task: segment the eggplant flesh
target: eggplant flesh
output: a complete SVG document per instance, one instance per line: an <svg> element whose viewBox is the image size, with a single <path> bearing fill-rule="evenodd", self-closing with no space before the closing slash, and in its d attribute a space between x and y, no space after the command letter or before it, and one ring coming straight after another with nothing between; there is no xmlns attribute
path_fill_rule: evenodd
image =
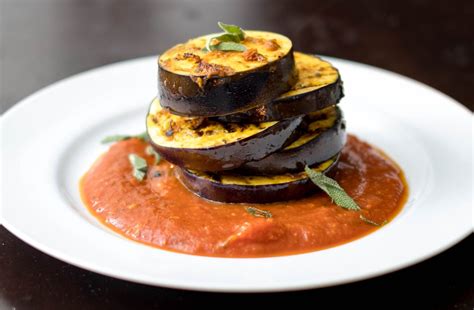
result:
<svg viewBox="0 0 474 310"><path fill-rule="evenodd" d="M201 50L206 44L207 36L200 37L189 41L183 44L179 44L162 54L159 59L159 81L158 86L162 106L174 114L185 116L200 116L205 117L225 115L247 110L267 103L291 89L296 81L296 72L291 40L284 36L275 33L256 31L246 31L246 39L240 43L248 48L245 52L230 51L217 51L205 52Z"/></svg>
<svg viewBox="0 0 474 310"><path fill-rule="evenodd" d="M153 99L147 118L147 131L152 147L168 161L184 168L215 172L226 170L235 169L247 162L261 159L289 144L289 139L294 131L302 122L302 116L278 122L272 122L253 124L229 124L203 118L192 118L173 115L161 107L158 99Z"/></svg>
<svg viewBox="0 0 474 310"><path fill-rule="evenodd" d="M246 111L229 115L219 117L220 120L228 122L255 122L274 121L292 117L317 111L338 103L344 97L343 88L343 84L339 74L338 70L329 63L316 56L298 52L294 52L296 69L298 73L297 80L291 90L283 94L269 103Z"/></svg>
<svg viewBox="0 0 474 310"><path fill-rule="evenodd" d="M340 152L344 146L346 141L346 137L345 122L341 110L335 106L331 106L320 111L314 112L306 116L307 127L297 138L280 150L267 156L261 160L248 162L242 165L238 170L244 174L263 174L270 175L288 173L302 170L306 165L310 166L319 162L326 161Z"/></svg>
<svg viewBox="0 0 474 310"><path fill-rule="evenodd" d="M227 203L267 203L290 200L299 199L314 193L318 189L309 178L304 171L292 174L287 174L272 176L245 176L229 173L223 173L219 174L207 173L176 167L176 174L181 183L192 192L201 197L210 200ZM322 173L329 174L338 161L339 155L336 156L324 162L312 166L311 169Z"/></svg>

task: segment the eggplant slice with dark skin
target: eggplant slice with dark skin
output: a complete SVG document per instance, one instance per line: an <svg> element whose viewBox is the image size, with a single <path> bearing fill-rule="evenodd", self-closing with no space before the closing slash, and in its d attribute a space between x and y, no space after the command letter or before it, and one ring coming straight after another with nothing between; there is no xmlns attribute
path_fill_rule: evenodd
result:
<svg viewBox="0 0 474 310"><path fill-rule="evenodd" d="M274 121L294 117L298 115L306 114L323 109L327 107L338 103L343 97L343 84L339 74L338 70L329 63L316 56L298 52L294 52L295 63L298 75L297 81L291 90L275 99L271 103L264 105L242 112L219 117L219 120L227 122L259 122Z"/></svg>
<svg viewBox="0 0 474 310"><path fill-rule="evenodd" d="M295 129L301 124L303 117L301 116L278 122L270 122L251 124L223 123L205 118L193 117L185 117L174 115L161 107L159 100L155 99L151 104L147 119L147 131L152 147L165 159L172 163L185 168L213 172L235 169L247 162L261 159L277 151L287 144Z"/></svg>
<svg viewBox="0 0 474 310"><path fill-rule="evenodd" d="M267 203L299 199L309 195L317 191L319 187L315 186L304 171L292 174L286 174L271 176L244 176L227 172L217 174L200 172L176 167L176 174L181 183L192 192L201 197L210 200L227 203ZM331 169L337 164L339 155L336 156L324 162L312 166L311 169L321 173L330 174Z"/></svg>
<svg viewBox="0 0 474 310"><path fill-rule="evenodd" d="M185 116L197 116L206 117L226 115L246 110L269 103L275 98L290 90L296 81L296 72L291 39L276 33L257 31L246 31L246 37L240 43L246 47L246 51L220 51L216 50L208 52L202 50L206 45L207 36L192 39L185 43L176 45L161 55L158 62L159 90L161 105L174 114Z"/></svg>
<svg viewBox="0 0 474 310"><path fill-rule="evenodd" d="M331 106L320 111L314 112L306 116L304 122L307 122L306 129L293 141L282 149L269 155L261 160L248 162L241 166L238 170L244 174L271 175L287 173L303 170L306 165L311 166L316 163L326 161L341 151L345 144L346 140L345 122L341 110L335 106Z"/></svg>

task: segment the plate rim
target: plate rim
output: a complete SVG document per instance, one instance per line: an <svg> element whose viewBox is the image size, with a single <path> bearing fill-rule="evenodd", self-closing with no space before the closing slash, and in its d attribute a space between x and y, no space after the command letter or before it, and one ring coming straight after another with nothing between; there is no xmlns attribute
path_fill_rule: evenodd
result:
<svg viewBox="0 0 474 310"><path fill-rule="evenodd" d="M55 250L44 251L42 247L21 232L17 231L6 223L1 223L7 230L24 242L43 253L61 261L86 270L117 279L146 285L163 287L175 289L189 290L203 292L228 293L256 293L287 292L303 290L308 290L335 286L359 282L379 277L410 267L430 259L456 245L472 234L469 230L463 235L456 238L450 243L446 244L435 251L418 257L417 259L394 266L392 268L378 271L379 272L368 273L364 275L351 277L340 280L317 285L306 283L287 286L280 286L253 288L246 289L241 287L234 288L213 286L203 286L200 284L182 284L180 283L161 281L160 285L155 282L144 280L138 277L132 278L93 267L88 266L77 261L73 258L64 258L64 256L58 255Z"/></svg>
<svg viewBox="0 0 474 310"><path fill-rule="evenodd" d="M137 278L126 277L108 270L99 269L78 261L74 258L59 254L55 250L40 244L35 240L31 239L27 234L20 230L18 230L3 217L3 212L0 212L0 225L2 225L9 231L23 241L46 254L75 266L101 274L124 280L151 285L165 286L170 288L187 289L202 291L225 292L269 292L286 291L307 289L330 286L359 281L379 276L399 270L418 263L434 256L457 244L472 233L472 229L464 233L453 238L442 246L438 246L436 250L417 257L417 259L401 264L395 264L390 268L367 274L360 276L349 277L342 280L317 285L304 283L299 285L266 287L264 288L250 288L247 290L238 287L234 289L227 287L209 287L201 285L189 284L163 283L163 281L153 282ZM135 62L139 62L157 56L148 56L109 64L79 73L53 83L41 89L26 97L10 108L1 116L1 127L3 128L5 120L10 117L14 117L17 110L21 108L36 97L60 85L76 78L112 67ZM331 61L335 60L366 67L367 69L376 70L395 75L424 88L428 88L430 91L442 96L450 101L450 105L460 108L466 112L471 112L468 108L464 106L451 97L428 85L424 84L409 77L384 69L365 64L344 59L322 56ZM4 177L3 172L2 175L2 184Z"/></svg>

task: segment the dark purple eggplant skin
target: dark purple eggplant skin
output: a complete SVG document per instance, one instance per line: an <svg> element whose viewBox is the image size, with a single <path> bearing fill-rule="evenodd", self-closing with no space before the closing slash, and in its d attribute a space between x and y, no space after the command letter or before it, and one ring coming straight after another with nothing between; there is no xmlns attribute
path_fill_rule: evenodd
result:
<svg viewBox="0 0 474 310"><path fill-rule="evenodd" d="M286 183L252 186L234 185L224 184L200 177L188 170L180 168L176 168L176 176L185 187L196 195L209 200L226 203L246 203L259 204L300 199L310 195L318 191L320 189L308 178ZM323 172L327 175L331 176L334 172L334 168L337 164L338 160L337 158L334 163Z"/></svg>
<svg viewBox="0 0 474 310"><path fill-rule="evenodd" d="M225 115L246 110L269 103L275 98L291 89L296 81L296 71L292 48L288 54L259 68L224 77L202 77L203 81L202 89L196 82L196 77L176 74L168 71L159 65L158 76L158 85L160 101L163 108L168 109L171 113L184 116L197 116L208 117Z"/></svg>
<svg viewBox="0 0 474 310"><path fill-rule="evenodd" d="M191 148L171 148L161 146L155 143L150 138L150 143L155 150L165 159L170 162L181 167L202 171L214 172L235 169L247 162L263 158L281 149L292 135L293 131L301 124L303 117L299 116L292 119L284 120L257 134L239 141L234 142L215 147L195 149Z"/></svg>
<svg viewBox="0 0 474 310"><path fill-rule="evenodd" d="M340 152L346 143L346 127L341 110L337 107L337 119L334 125L321 133L317 137L301 146L288 150L283 149L277 152L271 154L261 160L248 162L242 165L238 170L244 174L267 175L271 175L289 173L302 170L306 165L311 166L317 163L325 161L329 159Z"/></svg>
<svg viewBox="0 0 474 310"><path fill-rule="evenodd" d="M246 123L274 121L290 118L300 115L306 114L317 111L338 103L344 96L343 83L340 76L337 81L318 89L294 96L283 98L277 98L267 105L250 109L246 111L218 117L219 121L228 122Z"/></svg>

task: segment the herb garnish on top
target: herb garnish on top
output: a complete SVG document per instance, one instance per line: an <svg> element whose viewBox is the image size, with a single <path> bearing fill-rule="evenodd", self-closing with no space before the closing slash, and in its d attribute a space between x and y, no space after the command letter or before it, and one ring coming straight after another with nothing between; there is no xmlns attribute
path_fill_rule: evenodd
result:
<svg viewBox="0 0 474 310"><path fill-rule="evenodd" d="M218 22L218 26L225 31L217 35L208 37L206 45L203 49L205 51L211 51L215 50L226 51L237 51L242 52L246 50L246 47L242 44L239 43L245 39L245 34L243 30L239 26L227 24L221 23L223 22ZM212 44L212 43L218 40L218 43Z"/></svg>

